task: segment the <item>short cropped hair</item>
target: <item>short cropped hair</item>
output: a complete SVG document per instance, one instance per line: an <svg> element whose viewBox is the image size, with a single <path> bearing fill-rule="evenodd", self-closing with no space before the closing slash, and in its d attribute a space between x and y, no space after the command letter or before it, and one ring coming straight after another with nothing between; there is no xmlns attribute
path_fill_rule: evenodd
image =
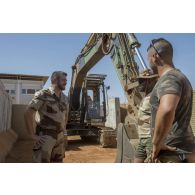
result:
<svg viewBox="0 0 195 195"><path fill-rule="evenodd" d="M55 79L60 77L63 76L67 76L67 73L62 71L54 71L51 76L51 83L53 83Z"/></svg>
<svg viewBox="0 0 195 195"><path fill-rule="evenodd" d="M152 48L158 53L156 54L161 54L159 55L163 58L168 58L166 57L172 58L173 56L173 47L171 43L165 39L163 38L159 38L157 39L153 39L151 42L151 43L148 48L147 51Z"/></svg>

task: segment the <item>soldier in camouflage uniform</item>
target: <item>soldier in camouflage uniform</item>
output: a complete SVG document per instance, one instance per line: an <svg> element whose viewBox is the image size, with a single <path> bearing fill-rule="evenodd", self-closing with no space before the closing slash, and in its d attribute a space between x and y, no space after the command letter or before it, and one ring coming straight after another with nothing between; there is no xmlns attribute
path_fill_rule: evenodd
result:
<svg viewBox="0 0 195 195"><path fill-rule="evenodd" d="M140 76L139 79L140 84L142 87L144 89L139 91L144 91L146 95L141 102L139 107L138 114L138 119L137 124L138 122L138 127L139 143L136 149L134 162L137 163L142 163L150 156L152 147L151 134L151 127L150 123L151 117L150 96L150 94L153 88L156 83L158 76L159 75L153 75L149 76Z"/></svg>
<svg viewBox="0 0 195 195"><path fill-rule="evenodd" d="M35 162L62 162L65 155L64 140L64 135L66 128L67 117L68 107L68 101L66 96L62 92L65 88L67 81L67 74L61 71L57 71L52 74L51 79L52 86L48 89L43 89L35 93L35 96L29 104L27 110L25 114L25 119L27 128L31 136L35 142L33 160ZM34 134L33 123L34 118L36 121L36 132ZM36 112L36 117L34 116Z"/></svg>
<svg viewBox="0 0 195 195"><path fill-rule="evenodd" d="M173 49L171 44L167 40L160 38L161 39L152 40L150 45L148 48L148 59L150 64L153 71L157 71L160 77L151 94L150 102L152 110L151 111L152 114L151 127L153 135L152 142L152 147L151 162L194 162L194 149L195 151L194 136L190 124L190 120L192 112L192 89L191 85L189 81L186 77L180 70L176 69L174 65L172 60L173 56Z"/></svg>
<svg viewBox="0 0 195 195"><path fill-rule="evenodd" d="M152 145L151 142L151 138L150 123L151 113L149 99L150 101L150 95L149 95L144 98L143 99L140 105L138 112L138 127L139 143L136 149L135 157L134 162L137 163L143 163L146 158L150 155Z"/></svg>

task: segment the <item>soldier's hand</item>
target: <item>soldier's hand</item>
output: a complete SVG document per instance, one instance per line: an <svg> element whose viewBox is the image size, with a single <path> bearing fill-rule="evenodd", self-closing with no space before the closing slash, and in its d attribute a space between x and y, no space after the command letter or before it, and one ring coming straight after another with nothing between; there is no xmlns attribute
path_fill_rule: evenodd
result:
<svg viewBox="0 0 195 195"><path fill-rule="evenodd" d="M156 145L153 145L152 149L151 158L151 162L154 163L158 162L158 158L157 157L161 149L162 148Z"/></svg>
<svg viewBox="0 0 195 195"><path fill-rule="evenodd" d="M35 142L35 144L43 144L45 141L45 136L32 135L34 136L32 138Z"/></svg>
<svg viewBox="0 0 195 195"><path fill-rule="evenodd" d="M176 149L176 147L172 147L165 144L164 144L160 146L154 145L153 145L151 157L151 162L155 163L159 162L158 158L157 158L160 151L160 150L164 150L175 151Z"/></svg>

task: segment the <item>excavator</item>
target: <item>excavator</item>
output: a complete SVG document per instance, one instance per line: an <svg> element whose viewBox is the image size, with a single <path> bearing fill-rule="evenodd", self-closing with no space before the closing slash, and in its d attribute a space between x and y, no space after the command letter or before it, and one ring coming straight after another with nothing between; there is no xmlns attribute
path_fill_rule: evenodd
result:
<svg viewBox="0 0 195 195"><path fill-rule="evenodd" d="M134 33L92 33L89 38L83 49L81 51L72 67L72 76L71 85L69 93L69 118L67 126L68 135L79 135L86 138L90 134L94 134L95 137L101 137L102 132L107 132L106 134L113 138L116 133L117 141L117 151L116 162L131 162L133 161L135 145L138 139L137 128L137 115L138 107L142 99L145 95L143 91L141 91L139 78L140 74L147 77L154 74L147 66L140 52L139 47L141 46ZM106 110L105 101L105 91L103 81L106 77L99 75L93 76L87 75L91 68L95 66L103 57L108 55L111 57L115 69L123 89L124 89L128 102L128 114L125 119L125 122L118 125L116 132L112 130L105 127L105 124L93 123L86 119L88 107L87 100L88 96L86 92L88 89L90 81L94 83L96 79L96 85L94 89L95 99L99 101L100 84L103 88L103 105L104 115L100 122L105 122L105 108ZM102 143L102 145L110 146L113 142L109 143Z"/></svg>
<svg viewBox="0 0 195 195"><path fill-rule="evenodd" d="M67 126L67 135L72 136L79 135L83 141L94 141L99 142L102 147L112 147L116 145L116 132L111 128L106 127L105 124L107 115L108 99L107 91L109 88L109 86L105 86L104 81L107 75L99 74L89 74L84 78L83 83L81 88L81 92L79 104L79 109L75 109L71 103L70 105L69 120ZM103 139L105 138L105 134L109 134L108 139ZM69 95L71 101L72 95Z"/></svg>

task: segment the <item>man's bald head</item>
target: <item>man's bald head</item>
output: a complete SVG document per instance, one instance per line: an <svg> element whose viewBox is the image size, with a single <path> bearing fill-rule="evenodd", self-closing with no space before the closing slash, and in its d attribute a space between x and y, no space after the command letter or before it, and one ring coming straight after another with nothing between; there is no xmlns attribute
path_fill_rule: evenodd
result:
<svg viewBox="0 0 195 195"><path fill-rule="evenodd" d="M147 50L148 52L148 60L150 64L152 69L156 71L155 68L156 70L158 66L162 66L163 64L167 64L172 65L173 53L173 48L171 43L165 39L164 38L160 38L158 39L153 39L150 44Z"/></svg>

